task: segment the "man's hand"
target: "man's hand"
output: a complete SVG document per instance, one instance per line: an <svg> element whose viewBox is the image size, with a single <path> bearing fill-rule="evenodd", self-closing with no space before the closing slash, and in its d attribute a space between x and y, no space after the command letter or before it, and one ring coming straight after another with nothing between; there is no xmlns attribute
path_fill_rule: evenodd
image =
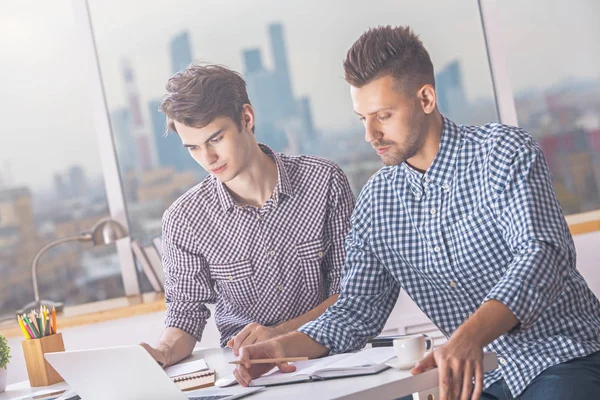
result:
<svg viewBox="0 0 600 400"><path fill-rule="evenodd" d="M251 380L267 372L276 366L283 372L294 372L296 367L287 363L271 364L250 364L250 360L255 359L276 358L285 357L285 353L282 344L275 339L248 346L241 347L239 353L239 361L241 362L234 371L234 375L239 384L246 387L250 384Z"/></svg>
<svg viewBox="0 0 600 400"><path fill-rule="evenodd" d="M242 346L246 346L265 341L285 333L286 332L281 332L275 327L266 327L254 322L247 325L236 335L228 341L227 346L233 349L233 352L236 357L239 356L239 351Z"/></svg>
<svg viewBox="0 0 600 400"><path fill-rule="evenodd" d="M140 343L140 345L160 364L162 368L163 367L167 365L167 357L163 350L156 349L146 343Z"/></svg>
<svg viewBox="0 0 600 400"><path fill-rule="evenodd" d="M441 346L423 358L411 371L412 375L421 373L433 367L438 367L440 396L440 400L475 400L480 398L483 388L483 378L484 374L483 365L483 348L474 341L463 338L451 338L447 343ZM475 385L473 389L473 378L475 378Z"/></svg>

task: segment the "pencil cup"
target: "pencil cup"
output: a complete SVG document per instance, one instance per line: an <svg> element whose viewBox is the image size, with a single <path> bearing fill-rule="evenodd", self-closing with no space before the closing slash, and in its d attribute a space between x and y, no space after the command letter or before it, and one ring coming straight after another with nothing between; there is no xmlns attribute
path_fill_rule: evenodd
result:
<svg viewBox="0 0 600 400"><path fill-rule="evenodd" d="M46 353L65 351L61 332L51 335L36 339L30 339L22 341L22 346L30 383L31 387L46 386L63 381L62 377L58 374L54 368L45 360L44 355Z"/></svg>

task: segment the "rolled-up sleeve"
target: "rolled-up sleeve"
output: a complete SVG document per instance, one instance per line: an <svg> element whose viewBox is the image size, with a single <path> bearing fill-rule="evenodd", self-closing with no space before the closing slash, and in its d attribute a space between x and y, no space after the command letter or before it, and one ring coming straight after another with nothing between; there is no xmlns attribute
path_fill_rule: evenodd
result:
<svg viewBox="0 0 600 400"><path fill-rule="evenodd" d="M211 313L204 303L214 303L216 295L214 289L214 284L210 277L209 268L196 243L195 236L191 230L184 216L178 214L176 210L168 209L163 216L162 244L163 250L163 263L165 275L165 288L166 308L165 323L166 327L173 327L181 329L200 341L207 320Z"/></svg>
<svg viewBox="0 0 600 400"><path fill-rule="evenodd" d="M509 308L520 322L517 330L531 326L562 292L565 278L575 266L575 251L572 237L553 188L549 171L541 149L532 140L521 147L515 156L508 174L505 189L498 197L496 207L500 210L498 218L503 228L504 238L509 244L514 257L502 277L485 298L484 302L493 299L500 301Z"/></svg>
<svg viewBox="0 0 600 400"><path fill-rule="evenodd" d="M339 168L335 168L332 176L329 191L329 200L328 198L329 211L325 229L325 235L331 244L323 263L323 270L325 278L326 293L330 296L339 293L340 289L340 279L346 255L344 240L349 231L350 223L350 219L355 203L354 197L347 179L344 173Z"/></svg>
<svg viewBox="0 0 600 400"><path fill-rule="evenodd" d="M364 347L368 339L380 333L397 300L400 288L399 284L373 253L369 240L371 227L370 216L370 201L369 188L365 187L359 199L358 204L352 216L350 232L346 241L347 254L341 286L340 296L336 303L317 319L302 326L299 330L335 353L340 353L354 350Z"/></svg>

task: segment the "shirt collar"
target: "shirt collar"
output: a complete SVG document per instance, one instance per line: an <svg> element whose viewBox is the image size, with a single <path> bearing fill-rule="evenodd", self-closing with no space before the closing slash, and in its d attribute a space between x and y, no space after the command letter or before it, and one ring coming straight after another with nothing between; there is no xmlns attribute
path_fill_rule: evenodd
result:
<svg viewBox="0 0 600 400"><path fill-rule="evenodd" d="M452 181L457 159L461 146L463 133L461 127L445 117L443 117L443 126L440 147L439 151L430 167L425 173L423 178L426 182L440 186L450 186Z"/></svg>
<svg viewBox="0 0 600 400"><path fill-rule="evenodd" d="M405 162L401 165L404 170L406 178L409 182L413 191L416 194L421 194L423 185L436 185L448 190L451 186L458 153L461 147L462 131L461 127L442 115L443 120L443 124L439 150L432 164L425 173L421 173L408 166Z"/></svg>
<svg viewBox="0 0 600 400"><path fill-rule="evenodd" d="M274 160L277 168L278 176L278 181L274 189L273 198L276 204L280 201L281 197L279 194L283 194L289 197L294 197L294 190L289 177L288 172L280 154L276 153L266 145L259 143L259 148ZM216 190L219 201L223 210L228 211L237 205L237 204L223 183L214 177L216 184Z"/></svg>

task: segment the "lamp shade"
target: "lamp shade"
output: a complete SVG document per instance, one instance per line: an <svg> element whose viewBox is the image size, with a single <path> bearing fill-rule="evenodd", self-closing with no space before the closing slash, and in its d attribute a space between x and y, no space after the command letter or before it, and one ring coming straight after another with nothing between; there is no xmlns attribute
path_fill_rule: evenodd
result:
<svg viewBox="0 0 600 400"><path fill-rule="evenodd" d="M109 218L105 218L97 222L91 231L92 241L95 246L107 245L113 243L118 240L127 236L126 232L122 225L116 221Z"/></svg>

